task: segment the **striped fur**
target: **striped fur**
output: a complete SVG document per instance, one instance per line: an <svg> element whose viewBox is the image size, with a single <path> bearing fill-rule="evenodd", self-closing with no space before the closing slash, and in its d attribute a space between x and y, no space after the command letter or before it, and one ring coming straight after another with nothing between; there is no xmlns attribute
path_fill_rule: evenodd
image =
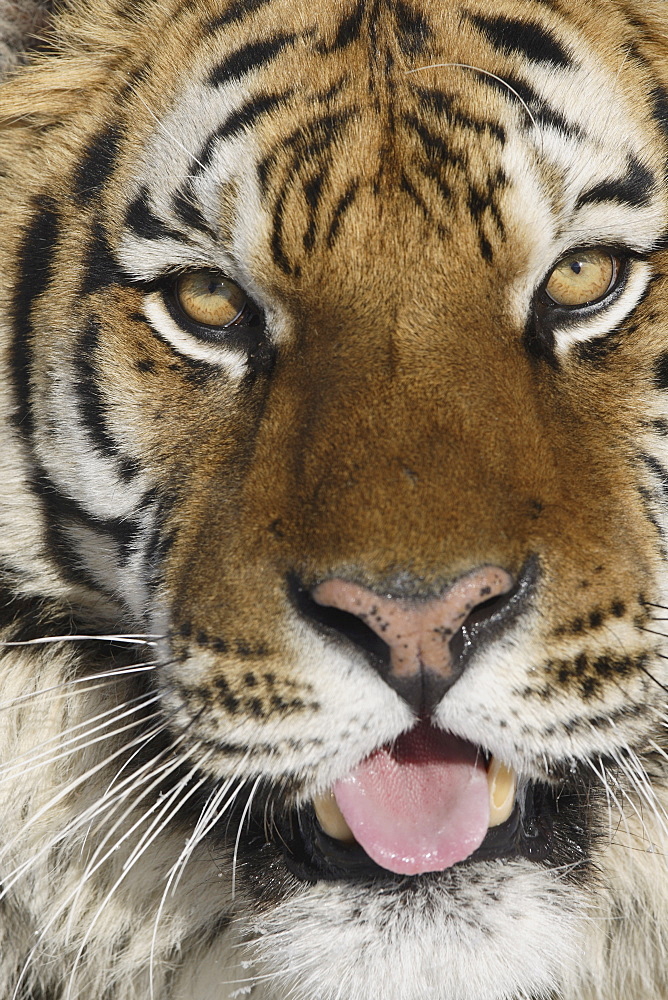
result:
<svg viewBox="0 0 668 1000"><path fill-rule="evenodd" d="M668 398L667 268L668 44L661 0L325 0L71 0L57 12L31 56L27 6L0 20L8 51L0 97L0 679L0 997L4 1000L214 1000L246 996L265 1000L657 1000L668 997L668 786L666 781ZM414 725L414 714L356 649L315 627L294 596L338 575L401 598L432 597L472 568L490 564L530 581L530 596L507 628L476 650L462 676L435 708L433 722L515 767L524 793L552 803L544 853L476 861L399 883L310 880L285 860L280 833L361 759ZM174 302L176 277L201 268L220 271L245 291L250 317L220 334L188 321ZM617 259L619 279L602 300L577 310L553 307L544 284L564 254L586 247L602 247Z"/></svg>

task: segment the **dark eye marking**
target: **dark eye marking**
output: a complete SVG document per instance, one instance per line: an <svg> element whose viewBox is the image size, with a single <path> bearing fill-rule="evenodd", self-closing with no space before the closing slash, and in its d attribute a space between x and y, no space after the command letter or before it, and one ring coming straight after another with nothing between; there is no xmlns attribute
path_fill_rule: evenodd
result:
<svg viewBox="0 0 668 1000"><path fill-rule="evenodd" d="M647 167L634 157L629 157L628 166L628 171L625 177L603 181L580 195L576 203L576 210L586 204L612 201L636 207L648 204L656 186L656 180L653 174Z"/></svg>
<svg viewBox="0 0 668 1000"><path fill-rule="evenodd" d="M552 33L539 25L501 16L493 18L488 18L481 15L467 15L468 20L476 26L496 49L506 54L515 54L523 56L534 62L548 62L563 69L572 66L572 61L565 49Z"/></svg>
<svg viewBox="0 0 668 1000"><path fill-rule="evenodd" d="M188 236L170 227L151 210L149 203L149 190L144 186L139 194L129 206L126 212L125 221L127 226L139 237L150 240L165 239L169 238L182 242L188 242Z"/></svg>

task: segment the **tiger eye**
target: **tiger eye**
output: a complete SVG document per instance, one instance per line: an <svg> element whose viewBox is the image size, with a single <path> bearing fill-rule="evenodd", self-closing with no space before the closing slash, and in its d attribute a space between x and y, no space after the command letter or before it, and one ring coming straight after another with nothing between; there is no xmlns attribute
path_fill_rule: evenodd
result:
<svg viewBox="0 0 668 1000"><path fill-rule="evenodd" d="M613 287L617 279L619 268L619 261L608 252L593 249L572 253L562 259L553 270L545 287L546 293L555 304L566 307L574 307L583 306L603 298Z"/></svg>
<svg viewBox="0 0 668 1000"><path fill-rule="evenodd" d="M188 318L201 325L220 328L231 325L238 319L247 303L247 297L239 286L214 270L203 269L182 274L177 280L175 287L176 295L181 308Z"/></svg>

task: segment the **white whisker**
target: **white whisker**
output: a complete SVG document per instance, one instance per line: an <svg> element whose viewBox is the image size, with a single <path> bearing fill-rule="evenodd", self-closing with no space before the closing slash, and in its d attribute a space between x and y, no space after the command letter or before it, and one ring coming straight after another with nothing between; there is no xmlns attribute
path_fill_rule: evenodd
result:
<svg viewBox="0 0 668 1000"><path fill-rule="evenodd" d="M236 873L238 852L243 826L250 811L253 799L258 788L262 780L262 775L259 775L256 779L244 808L239 823L235 843L232 861L231 894L231 898L235 899L236 881Z"/></svg>
<svg viewBox="0 0 668 1000"><path fill-rule="evenodd" d="M127 876L137 862L191 796L209 779L205 776L193 785L172 808L175 800L186 785L213 753L211 749L186 775L160 805L160 810L132 853L124 862L121 873L108 891L88 925L73 964L64 1000L71 1000L75 975L90 936L102 913L119 886Z"/></svg>
<svg viewBox="0 0 668 1000"><path fill-rule="evenodd" d="M25 963L15 989L15 996L18 989L34 955L51 927L69 906L70 912L67 923L66 934L71 930L71 922L75 916L75 904L85 884L100 867L111 857L116 853L120 846L146 818L150 814L143 814L133 826L100 857L104 844L108 840L111 833L117 829L118 823L98 847L78 883L68 894L43 928ZM169 772L188 759L186 754L174 761L170 761L158 767L158 776L151 786L153 788L162 781ZM130 807L123 815L122 820L135 808L144 794L133 799ZM153 761L146 763L145 768L152 773L147 777L155 777L152 769ZM65 832L69 835L74 831L69 826ZM126 801L126 796L121 796L122 802ZM74 830L80 824L73 824ZM53 845L49 843L48 847L49 851ZM135 790L132 786L130 793Z"/></svg>
<svg viewBox="0 0 668 1000"><path fill-rule="evenodd" d="M83 730L63 741L59 736L53 737L34 747L41 752L33 755L30 750L17 755L0 768L0 784L12 780L16 771L27 773L43 765L44 760L52 764L84 749L111 738L155 717L156 713L149 716L142 716L123 727L102 733L90 740L91 734L97 733L125 718L134 714L159 701L159 694L149 697L143 696L125 702L103 713L91 720L95 722L106 717L106 721L87 729L88 722L80 723L63 731L63 735L71 734L78 730ZM132 707L120 712L117 710L131 704Z"/></svg>
<svg viewBox="0 0 668 1000"><path fill-rule="evenodd" d="M497 81L516 97L519 102L526 112L533 125L534 128L542 138L542 134L537 122L528 105L516 89L511 86L507 81L492 72L471 64L456 62L444 62L431 64L418 67L405 71L406 75L410 75L427 70L443 68L454 68L467 69L493 79Z"/></svg>
<svg viewBox="0 0 668 1000"><path fill-rule="evenodd" d="M108 685L91 683L95 681L106 680L109 685L127 676L154 671L159 666L158 662L118 668L75 678L29 692L4 703L0 703L0 711L7 711L46 694L61 693L65 697L69 697L73 693L77 695L101 689ZM93 686L85 688L78 688L73 692L72 687L89 683Z"/></svg>
<svg viewBox="0 0 668 1000"><path fill-rule="evenodd" d="M0 858L5 857L14 846L23 839L26 831L32 827L47 813L65 798L88 781L133 746L135 742L125 744L67 784L46 803L39 808L25 823L18 834L4 844L0 853ZM0 899L4 898L9 888L16 880L15 873L9 873L3 880L3 884ZM60 829L48 844L49 849L64 838L67 832ZM21 870L33 863L34 859L19 866ZM144 740L146 734L142 734L137 740Z"/></svg>
<svg viewBox="0 0 668 1000"><path fill-rule="evenodd" d="M145 635L138 634L104 634L77 634L39 637L31 640L13 641L0 641L0 646L7 647L21 647L55 643L93 641L113 642L130 644L154 646L165 636L155 635Z"/></svg>

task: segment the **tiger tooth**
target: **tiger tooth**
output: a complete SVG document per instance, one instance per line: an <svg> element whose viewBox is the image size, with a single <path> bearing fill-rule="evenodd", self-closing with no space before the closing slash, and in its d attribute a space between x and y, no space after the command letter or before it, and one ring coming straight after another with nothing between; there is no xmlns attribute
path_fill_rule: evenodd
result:
<svg viewBox="0 0 668 1000"><path fill-rule="evenodd" d="M323 831L332 838L345 843L355 843L355 838L337 804L333 793L329 791L315 798L313 803L316 816Z"/></svg>
<svg viewBox="0 0 668 1000"><path fill-rule="evenodd" d="M492 757L487 774L490 803L490 819L489 824L490 828L500 825L508 819L513 811L517 788L517 780L515 772L500 761Z"/></svg>

